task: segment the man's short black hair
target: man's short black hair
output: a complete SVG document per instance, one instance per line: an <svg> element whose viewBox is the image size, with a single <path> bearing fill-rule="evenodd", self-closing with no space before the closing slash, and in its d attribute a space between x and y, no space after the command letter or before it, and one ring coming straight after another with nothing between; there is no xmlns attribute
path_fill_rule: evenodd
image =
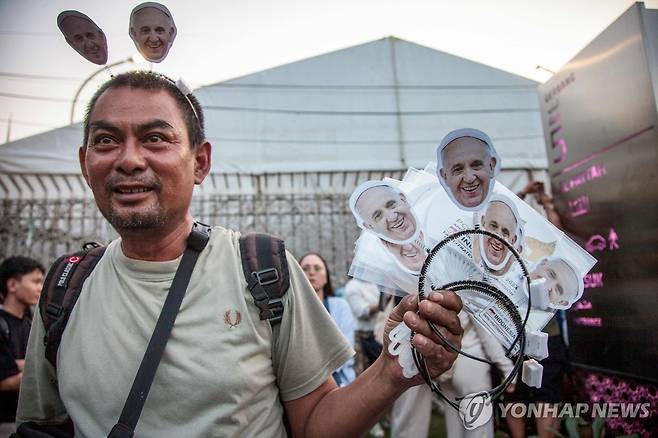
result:
<svg viewBox="0 0 658 438"><path fill-rule="evenodd" d="M199 145L205 140L204 123L204 116L200 105L195 96L191 93L186 96L177 86L175 82L166 76L159 73L146 71L130 71L130 72L119 74L103 84L95 93L92 98L87 107L83 123L84 131L83 145L87 146L89 134L89 129L90 115L94 108L99 97L106 91L110 89L122 87L127 87L144 90L150 90L154 91L164 90L170 94L174 99L183 115L192 149Z"/></svg>
<svg viewBox="0 0 658 438"><path fill-rule="evenodd" d="M7 295L8 291L7 286L7 282L11 279L16 279L20 281L23 275L29 274L36 270L40 270L42 274L45 273L43 265L39 262L31 258L20 256L15 256L5 259L0 266L0 301L4 301L4 299Z"/></svg>

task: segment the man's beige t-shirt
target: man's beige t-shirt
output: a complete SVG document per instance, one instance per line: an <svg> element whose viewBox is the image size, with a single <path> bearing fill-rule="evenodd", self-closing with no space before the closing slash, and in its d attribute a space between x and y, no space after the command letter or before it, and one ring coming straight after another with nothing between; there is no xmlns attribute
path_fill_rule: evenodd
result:
<svg viewBox="0 0 658 438"><path fill-rule="evenodd" d="M272 329L268 321L261 321L243 276L237 233L220 228L214 228L208 245L199 258L136 429L135 436L181 437L250 436L285 437L281 399L287 401L299 398L313 391L329 378L353 353L310 286L297 262L289 254L290 288L284 298L284 314L272 347ZM34 318L20 396L17 421L57 422L69 415L75 423L77 437L105 437L117 421L162 307L179 261L149 262L129 259L122 253L120 240L112 242L86 282L63 335L58 354L57 371L45 360L43 343L44 329L39 313Z"/></svg>

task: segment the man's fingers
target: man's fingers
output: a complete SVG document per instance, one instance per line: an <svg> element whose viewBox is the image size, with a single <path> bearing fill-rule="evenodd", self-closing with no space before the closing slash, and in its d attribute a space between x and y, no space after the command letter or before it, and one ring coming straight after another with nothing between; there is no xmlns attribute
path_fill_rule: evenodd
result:
<svg viewBox="0 0 658 438"><path fill-rule="evenodd" d="M416 311L418 307L418 297L415 295L408 295L404 297L398 305L394 307L388 319L397 322L403 321L403 317L407 311Z"/></svg>
<svg viewBox="0 0 658 438"><path fill-rule="evenodd" d="M430 364L435 371L443 372L452 366L457 354L432 341L432 340L418 333L416 333L412 339L412 343L416 349L426 360L426 364Z"/></svg>
<svg viewBox="0 0 658 438"><path fill-rule="evenodd" d="M404 316L404 321L407 326L416 333L420 334L436 343L440 344L444 342L432 331L425 319L420 317L415 312L409 311ZM455 347L460 348L461 342L461 333L454 334L450 331L438 324L434 323L434 327L441 332L442 335ZM456 321L458 331L462 330L457 317L457 323Z"/></svg>
<svg viewBox="0 0 658 438"><path fill-rule="evenodd" d="M458 314L462 309L462 301L460 297L454 292L447 290L440 290L438 291L432 291L429 295L428 300L439 304L449 310L453 310Z"/></svg>
<svg viewBox="0 0 658 438"><path fill-rule="evenodd" d="M436 326L441 326L446 328L451 333L455 335L462 335L463 331L456 311L445 308L443 305L430 300L425 300L420 303L420 316L424 319L431 321ZM424 332L418 327L420 332ZM409 327L413 329L415 327Z"/></svg>

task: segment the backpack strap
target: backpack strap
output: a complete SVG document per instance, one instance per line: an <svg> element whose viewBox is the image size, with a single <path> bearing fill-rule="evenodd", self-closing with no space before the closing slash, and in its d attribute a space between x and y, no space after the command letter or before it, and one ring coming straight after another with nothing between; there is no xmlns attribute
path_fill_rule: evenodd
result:
<svg viewBox="0 0 658 438"><path fill-rule="evenodd" d="M255 304L260 310L259 316L261 320L268 319L273 326L281 321L283 314L283 305L282 298L289 288L289 274L284 242L280 239L265 233L249 233L242 236L239 240L243 271L247 284L247 288L253 296Z"/></svg>
<svg viewBox="0 0 658 438"><path fill-rule="evenodd" d="M57 353L62 335L74 306L80 294L84 282L105 252L105 247L94 243L85 245L84 249L75 253L60 257L51 267L44 282L41 297L39 303L39 308L45 331L44 343L46 359L56 368Z"/></svg>

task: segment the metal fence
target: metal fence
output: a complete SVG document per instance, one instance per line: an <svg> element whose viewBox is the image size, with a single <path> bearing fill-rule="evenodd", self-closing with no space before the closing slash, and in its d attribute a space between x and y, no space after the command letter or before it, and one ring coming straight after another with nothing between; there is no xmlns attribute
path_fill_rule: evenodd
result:
<svg viewBox="0 0 658 438"><path fill-rule="evenodd" d="M388 178L403 179L406 168L378 171L351 171L310 173L286 173L259 175L245 174L211 174L206 182L196 191L190 208L194 217L203 222L245 232L254 231L268 232L284 239L289 250L298 258L310 251L320 253L329 263L333 284L338 286L344 283L353 257L353 247L359 232L348 206L348 199L355 186L366 180ZM107 243L118 236L99 212L81 175L40 175L0 174L0 260L12 255L24 255L36 258L47 266L60 255L79 249L84 242L94 240ZM534 172L520 169L505 169L498 178L508 187L518 191L530 180L537 179L546 181L545 171Z"/></svg>
<svg viewBox="0 0 658 438"><path fill-rule="evenodd" d="M358 229L349 209L346 194L309 194L287 195L258 194L254 195L216 195L193 198L191 210L194 217L202 222L242 231L261 231L276 235L286 240L286 246L297 258L310 251L317 252L325 257L332 273L332 280L335 285L343 284L353 256L353 247L358 234ZM79 249L84 242L94 240L106 243L115 238L116 234L99 212L92 199L78 199L52 200L3 200L0 216L0 259L13 255L25 255L39 260L47 266L59 255Z"/></svg>

